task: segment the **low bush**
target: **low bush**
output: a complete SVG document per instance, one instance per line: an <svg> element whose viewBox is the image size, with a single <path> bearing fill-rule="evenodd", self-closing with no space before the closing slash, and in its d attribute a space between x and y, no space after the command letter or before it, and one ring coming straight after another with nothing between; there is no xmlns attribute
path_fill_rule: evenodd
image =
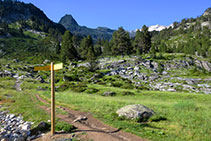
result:
<svg viewBox="0 0 211 141"><path fill-rule="evenodd" d="M131 84L123 84L121 87L121 88L126 89L134 89L134 86Z"/></svg>
<svg viewBox="0 0 211 141"><path fill-rule="evenodd" d="M122 95L125 96L129 96L127 95L131 96L136 95L132 92L128 91L123 91Z"/></svg>
<svg viewBox="0 0 211 141"><path fill-rule="evenodd" d="M77 74L74 74L70 75L66 76L68 75L64 75L64 80L67 81L79 81L79 78Z"/></svg>
<svg viewBox="0 0 211 141"><path fill-rule="evenodd" d="M67 82L65 82L62 84L57 88L56 87L56 91L62 92L69 89L70 88L75 86L75 83L71 83L66 81Z"/></svg>
<svg viewBox="0 0 211 141"><path fill-rule="evenodd" d="M90 94L97 93L99 90L95 88L88 88L85 92Z"/></svg>
<svg viewBox="0 0 211 141"><path fill-rule="evenodd" d="M120 87L124 84L117 82L113 82L112 81L111 86L116 87Z"/></svg>
<svg viewBox="0 0 211 141"><path fill-rule="evenodd" d="M70 132L76 129L76 127L65 122L58 122L56 125L55 130L58 131Z"/></svg>
<svg viewBox="0 0 211 141"><path fill-rule="evenodd" d="M81 82L79 83L75 84L77 85L71 86L71 90L75 91L76 92L84 92L88 87L85 82Z"/></svg>
<svg viewBox="0 0 211 141"><path fill-rule="evenodd" d="M136 86L136 89L141 90L150 90L148 87L144 86Z"/></svg>

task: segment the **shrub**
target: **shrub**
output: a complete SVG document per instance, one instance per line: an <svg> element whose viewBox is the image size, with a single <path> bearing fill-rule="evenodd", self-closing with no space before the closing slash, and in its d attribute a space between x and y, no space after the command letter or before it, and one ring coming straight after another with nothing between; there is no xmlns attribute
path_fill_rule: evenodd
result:
<svg viewBox="0 0 211 141"><path fill-rule="evenodd" d="M117 82L113 82L112 81L111 86L116 87L121 87L122 85L122 83Z"/></svg>
<svg viewBox="0 0 211 141"><path fill-rule="evenodd" d="M144 86L137 86L136 89L141 90L150 90L148 87Z"/></svg>
<svg viewBox="0 0 211 141"><path fill-rule="evenodd" d="M77 74L74 74L70 75L67 76L67 75L64 76L64 80L67 81L79 81L78 75Z"/></svg>
<svg viewBox="0 0 211 141"><path fill-rule="evenodd" d="M65 82L57 88L56 87L56 91L62 92L74 86L75 84L76 83Z"/></svg>
<svg viewBox="0 0 211 141"><path fill-rule="evenodd" d="M85 92L90 94L97 93L99 90L95 88L88 88Z"/></svg>
<svg viewBox="0 0 211 141"><path fill-rule="evenodd" d="M55 130L58 131L70 132L76 129L76 127L65 122L58 122L56 125Z"/></svg>
<svg viewBox="0 0 211 141"><path fill-rule="evenodd" d="M134 89L134 86L131 84L125 84L120 88L129 89Z"/></svg>
<svg viewBox="0 0 211 141"><path fill-rule="evenodd" d="M121 94L124 96L130 95L131 96L136 95L132 92L128 91L125 91Z"/></svg>
<svg viewBox="0 0 211 141"><path fill-rule="evenodd" d="M71 89L72 90L76 92L84 92L87 88L87 86L85 82L79 82L81 83L77 83L77 85L72 86Z"/></svg>

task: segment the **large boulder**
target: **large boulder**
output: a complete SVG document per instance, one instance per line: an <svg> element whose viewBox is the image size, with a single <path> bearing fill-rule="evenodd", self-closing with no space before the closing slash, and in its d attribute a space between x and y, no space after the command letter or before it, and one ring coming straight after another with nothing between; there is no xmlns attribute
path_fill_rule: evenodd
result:
<svg viewBox="0 0 211 141"><path fill-rule="evenodd" d="M122 116L127 118L128 119L137 119L139 121L145 121L151 117L151 116L155 114L155 112L147 107L143 105L139 104L133 104L135 105L130 105L123 107L118 110L117 110L116 114L117 113L119 117L123 117Z"/></svg>

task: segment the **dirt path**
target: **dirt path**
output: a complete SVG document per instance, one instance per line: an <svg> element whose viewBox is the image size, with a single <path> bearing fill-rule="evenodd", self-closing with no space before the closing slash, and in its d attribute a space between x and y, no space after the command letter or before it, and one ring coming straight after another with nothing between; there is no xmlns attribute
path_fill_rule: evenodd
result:
<svg viewBox="0 0 211 141"><path fill-rule="evenodd" d="M15 88L17 91L21 91L22 90L20 86L22 83L17 77L16 79Z"/></svg>
<svg viewBox="0 0 211 141"><path fill-rule="evenodd" d="M73 125L78 128L77 129L76 132L84 132L86 133L85 138L96 141L144 141L147 139L142 139L139 137L135 135L121 131L118 129L106 125L97 119L94 118L90 113L86 113L78 111L71 110L71 109L60 106L57 106L57 108L59 108L67 112L68 114L69 115L56 114L56 118L57 117L64 121ZM44 136L41 138L35 140L39 141L43 141L52 140L52 137L48 136ZM49 115L50 113L50 108L46 106L40 106L40 108L44 109ZM38 95L36 95L37 99L43 103L49 104L48 102L43 99ZM88 118L85 120L80 120L76 122L73 122L79 117L84 117L84 116ZM54 138L56 138L56 136L60 136L58 134L53 137Z"/></svg>

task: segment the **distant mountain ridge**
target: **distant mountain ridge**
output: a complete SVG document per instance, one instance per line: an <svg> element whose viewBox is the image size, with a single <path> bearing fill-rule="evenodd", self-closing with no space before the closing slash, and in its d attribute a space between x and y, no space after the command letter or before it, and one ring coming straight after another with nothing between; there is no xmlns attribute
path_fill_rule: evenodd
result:
<svg viewBox="0 0 211 141"><path fill-rule="evenodd" d="M112 35L115 30L110 29L105 27L99 27L95 29L86 27L87 26L80 26L72 16L73 15L67 14L61 18L59 22L59 24L63 25L65 28L75 35L84 37L85 36L91 35L94 40L96 40L100 38L104 39L109 40L111 39Z"/></svg>

